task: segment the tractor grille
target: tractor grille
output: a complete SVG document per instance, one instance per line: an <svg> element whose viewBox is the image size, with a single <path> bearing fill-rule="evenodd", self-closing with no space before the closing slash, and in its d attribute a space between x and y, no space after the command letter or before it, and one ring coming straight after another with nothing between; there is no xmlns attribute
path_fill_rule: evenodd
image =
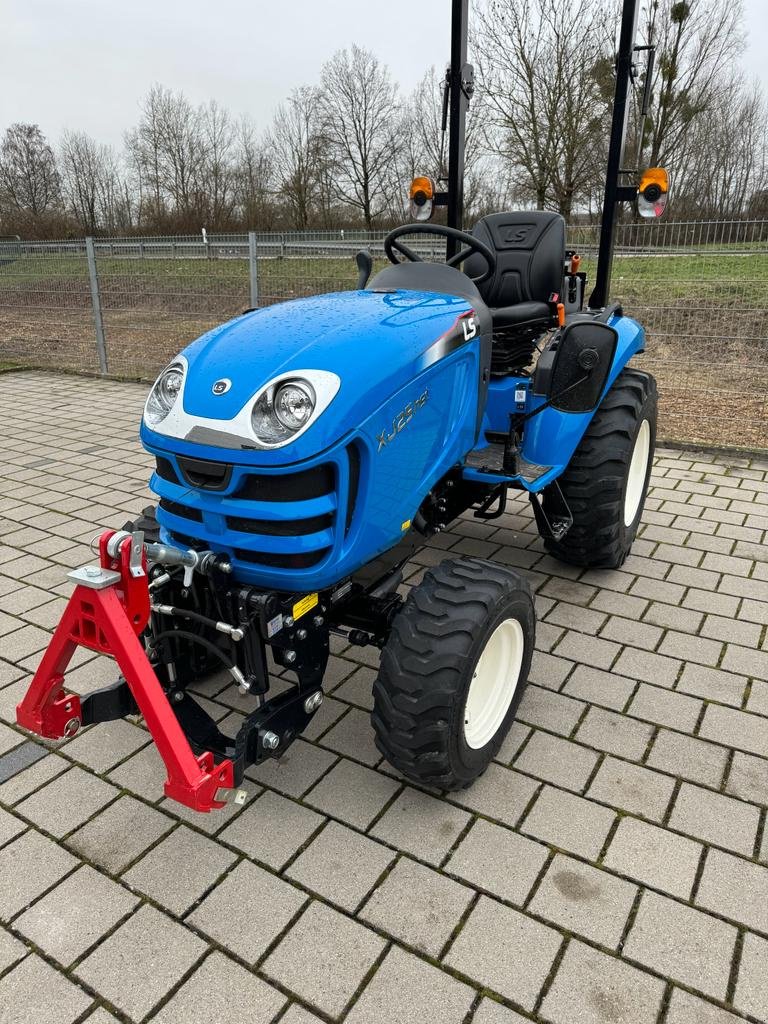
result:
<svg viewBox="0 0 768 1024"><path fill-rule="evenodd" d="M302 570L317 566L342 544L353 528L361 475L361 454L356 445L350 444L319 464L303 470L266 472L237 464L158 455L154 486L160 495L158 518L170 541L186 547L207 547L228 554L242 579L255 575L261 565L265 570Z"/></svg>

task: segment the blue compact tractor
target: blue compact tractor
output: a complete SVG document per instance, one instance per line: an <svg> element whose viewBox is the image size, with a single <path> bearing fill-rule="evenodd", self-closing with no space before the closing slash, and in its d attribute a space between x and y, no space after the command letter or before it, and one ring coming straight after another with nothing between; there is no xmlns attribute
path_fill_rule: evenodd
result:
<svg viewBox="0 0 768 1024"><path fill-rule="evenodd" d="M419 548L462 516L491 521L503 515L510 490L527 492L542 541L553 557L578 567L617 568L627 559L641 519L654 450L658 394L652 376L628 365L644 347L644 329L607 298L614 206L639 192L617 183L634 24L625 9L598 279L588 307L584 306L585 277L566 241L564 219L552 212L511 211L483 217L468 232L461 228L461 174L466 83L466 0L458 0L448 98L451 117L448 190L440 194L426 177L415 180L410 196L415 222L394 229L383 242L390 265L371 278L371 257L361 252L357 288L248 311L190 344L163 370L147 398L140 438L156 462L150 485L160 502L103 544L102 572L119 573L121 545L133 552L122 569L145 574L151 605L139 636L158 686L143 702L125 679L69 708L68 730L140 709L155 734L146 700L168 706L201 766L233 765L218 790L237 789L246 766L281 754L317 713L332 638L382 650L371 713L377 746L390 763L410 780L449 791L472 783L498 753L523 694L534 646L535 614L529 585L519 571L480 558L449 555L411 588L401 587L403 567ZM226 736L190 692L195 681L223 667L253 703L236 736ZM645 205L663 206L667 183L657 170L639 190ZM446 239L446 262L424 261L426 234ZM448 205L448 226L424 222L439 203ZM270 695L270 670L284 668L277 696Z"/></svg>

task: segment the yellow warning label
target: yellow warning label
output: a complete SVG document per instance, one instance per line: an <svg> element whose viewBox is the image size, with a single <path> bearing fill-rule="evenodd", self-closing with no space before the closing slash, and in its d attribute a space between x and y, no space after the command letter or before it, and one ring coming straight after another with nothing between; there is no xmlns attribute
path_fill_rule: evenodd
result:
<svg viewBox="0 0 768 1024"><path fill-rule="evenodd" d="M294 620L297 620L313 608L318 604L318 593L316 592L307 595L293 605L292 612Z"/></svg>
<svg viewBox="0 0 768 1024"><path fill-rule="evenodd" d="M405 532L406 531L410 528L411 524L411 520L410 519L405 521L401 524L401 532Z"/></svg>

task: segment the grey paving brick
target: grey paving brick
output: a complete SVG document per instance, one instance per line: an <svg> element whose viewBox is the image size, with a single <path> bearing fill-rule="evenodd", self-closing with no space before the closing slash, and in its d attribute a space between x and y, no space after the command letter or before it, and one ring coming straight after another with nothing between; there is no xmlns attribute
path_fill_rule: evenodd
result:
<svg viewBox="0 0 768 1024"><path fill-rule="evenodd" d="M395 856L394 851L334 821L329 821L324 829L287 869L286 876L349 911L353 911L373 887Z"/></svg>
<svg viewBox="0 0 768 1024"><path fill-rule="evenodd" d="M621 820L603 861L604 865L645 884L685 900L689 899L700 860L702 848L700 844L692 840L627 815Z"/></svg>
<svg viewBox="0 0 768 1024"><path fill-rule="evenodd" d="M21 959L28 954L29 950L23 943L4 929L0 928L0 972L5 972L7 968Z"/></svg>
<svg viewBox="0 0 768 1024"><path fill-rule="evenodd" d="M599 591L591 603L590 608L611 614L639 620L648 606L647 599L609 591Z"/></svg>
<svg viewBox="0 0 768 1024"><path fill-rule="evenodd" d="M0 849L0 920L8 921L32 901L57 882L77 865L76 859L51 840L31 829Z"/></svg>
<svg viewBox="0 0 768 1024"><path fill-rule="evenodd" d="M573 663L565 659L554 656L541 651L534 651L528 678L529 682L552 689L558 689L573 667Z"/></svg>
<svg viewBox="0 0 768 1024"><path fill-rule="evenodd" d="M425 866L403 857L396 864L384 881L373 893L359 915L362 920L429 955L437 957L465 913L474 895L474 891Z"/></svg>
<svg viewBox="0 0 768 1024"><path fill-rule="evenodd" d="M553 787L545 786L520 827L522 831L545 841L558 848L564 849L591 859L596 859L616 818L615 812L594 802Z"/></svg>
<svg viewBox="0 0 768 1024"><path fill-rule="evenodd" d="M634 680L643 680L661 686L671 687L677 677L681 664L679 660L655 653L629 647L623 650L617 662L613 667L613 671L618 674Z"/></svg>
<svg viewBox="0 0 768 1024"><path fill-rule="evenodd" d="M102 723L77 735L67 746L68 756L100 773L106 772L144 746L151 742L151 737L146 730L138 727L125 720Z"/></svg>
<svg viewBox="0 0 768 1024"><path fill-rule="evenodd" d="M728 753L726 748L709 743L687 735L661 728L657 735L646 763L650 767L659 769L668 773L713 787L718 788L723 777Z"/></svg>
<svg viewBox="0 0 768 1024"><path fill-rule="evenodd" d="M491 990L514 1001L529 1011L532 1007L562 943L560 933L514 910L498 903L482 895L444 960L446 964Z"/></svg>
<svg viewBox="0 0 768 1024"><path fill-rule="evenodd" d="M347 1017L347 1024L378 1024L385 1020L390 1024L409 1024L413 1022L428 1021L432 1024L462 1024L475 998L474 990L408 953L395 947L391 949Z"/></svg>
<svg viewBox="0 0 768 1024"><path fill-rule="evenodd" d="M560 601L552 609L547 616L547 621L569 629L574 629L580 632L595 635L606 621L607 615L603 612L593 609Z"/></svg>
<svg viewBox="0 0 768 1024"><path fill-rule="evenodd" d="M747 710L756 714L768 716L768 682L756 679L751 682L749 696L747 702Z"/></svg>
<svg viewBox="0 0 768 1024"><path fill-rule="evenodd" d="M257 1024L268 1024L287 1002L285 996L218 951L214 951L152 1019L159 1024L179 1024L193 1021L197 1024Z"/></svg>
<svg viewBox="0 0 768 1024"><path fill-rule="evenodd" d="M639 576L630 587L630 594L644 599L671 604L680 604L686 589L678 584L666 582L660 579L655 579L644 576Z"/></svg>
<svg viewBox="0 0 768 1024"><path fill-rule="evenodd" d="M14 775L7 781L0 785L0 800L10 806L17 803L33 791L51 780L64 771L69 769L70 763L63 758L53 753L49 753L44 758L37 760L34 764Z"/></svg>
<svg viewBox="0 0 768 1024"><path fill-rule="evenodd" d="M35 742L25 741L15 746L0 757L0 785L41 759L46 756L47 752L45 748Z"/></svg>
<svg viewBox="0 0 768 1024"><path fill-rule="evenodd" d="M588 790L588 795L593 798L659 822L664 816L674 789L675 782L672 778L636 765L618 760L612 757L607 757L600 767Z"/></svg>
<svg viewBox="0 0 768 1024"><path fill-rule="evenodd" d="M469 787L451 793L449 798L469 809L499 820L505 824L514 825L530 802L539 786L537 782L518 772L492 763L481 776Z"/></svg>
<svg viewBox="0 0 768 1024"><path fill-rule="evenodd" d="M220 834L221 839L271 867L280 870L297 851L323 823L323 817L303 806L272 792L265 792L261 797L255 800L228 826Z"/></svg>
<svg viewBox="0 0 768 1024"><path fill-rule="evenodd" d="M119 873L173 827L174 821L159 811L147 806L129 795L125 794L69 837L66 843L74 852L114 874Z"/></svg>
<svg viewBox="0 0 768 1024"><path fill-rule="evenodd" d="M150 801L157 802L163 795L163 789L167 774L165 766L155 744L151 743L114 769L107 776L108 780L120 787L131 791Z"/></svg>
<svg viewBox="0 0 768 1024"><path fill-rule="evenodd" d="M740 1010L760 1020L768 1020L768 974L765 969L768 962L768 943L766 939L750 933L745 934L734 1001L735 1006Z"/></svg>
<svg viewBox="0 0 768 1024"><path fill-rule="evenodd" d="M492 999L484 997L472 1019L472 1024L527 1024L528 1019Z"/></svg>
<svg viewBox="0 0 768 1024"><path fill-rule="evenodd" d="M547 859L547 849L542 845L485 820L478 819L448 860L444 870L480 889L507 901L522 905ZM510 871L510 864L514 864L514 871Z"/></svg>
<svg viewBox="0 0 768 1024"><path fill-rule="evenodd" d="M377 673L366 666L358 668L339 686L335 688L334 695L339 699L357 706L370 712L373 708L373 696L372 687Z"/></svg>
<svg viewBox="0 0 768 1024"><path fill-rule="evenodd" d="M330 815L359 828L367 828L400 787L394 780L343 758L304 798L307 803Z"/></svg>
<svg viewBox="0 0 768 1024"><path fill-rule="evenodd" d="M77 976L101 993L110 1003L136 1020L143 1018L183 976L206 950L206 944L190 931L151 906L144 905L76 967ZM170 949L174 955L167 956Z"/></svg>
<svg viewBox="0 0 768 1024"><path fill-rule="evenodd" d="M228 874L191 914L187 920L247 962L254 963L299 911L307 898L304 893L255 865L243 860ZM269 907L269 914L254 913L253 907Z"/></svg>
<svg viewBox="0 0 768 1024"><path fill-rule="evenodd" d="M542 593L557 600L585 606L589 604L596 594L596 588L573 580L554 577L547 582L542 588ZM559 571L568 568L560 563L554 563Z"/></svg>
<svg viewBox="0 0 768 1024"><path fill-rule="evenodd" d="M667 689L641 683L629 707L629 714L645 720L684 731L693 731L699 716L702 705L700 700Z"/></svg>
<svg viewBox="0 0 768 1024"><path fill-rule="evenodd" d="M624 947L624 955L661 973L719 999L725 999L737 932L735 928L710 915L647 890L643 895L637 914Z"/></svg>
<svg viewBox="0 0 768 1024"><path fill-rule="evenodd" d="M707 615L701 630L702 635L722 641L738 644L749 647L756 647L760 637L760 624L743 621L735 618L712 615Z"/></svg>
<svg viewBox="0 0 768 1024"><path fill-rule="evenodd" d="M27 823L4 809L0 808L0 847L23 832L28 827Z"/></svg>
<svg viewBox="0 0 768 1024"><path fill-rule="evenodd" d="M93 1002L92 997L36 955L32 953L2 979L0 986L0 1020L13 1024L33 1020L38 1024L70 1024L81 1016Z"/></svg>
<svg viewBox="0 0 768 1024"><path fill-rule="evenodd" d="M358 987L385 947L384 941L375 933L326 906L314 901L264 963L262 969L265 974L319 1009L334 1017L340 1016Z"/></svg>
<svg viewBox="0 0 768 1024"><path fill-rule="evenodd" d="M741 707L747 683L746 677L716 669L688 663L684 667L683 672L677 684L677 690L710 700Z"/></svg>
<svg viewBox="0 0 768 1024"><path fill-rule="evenodd" d="M690 608L697 611L725 616L735 616L738 605L738 601L735 597L720 593L715 593L706 590L690 589L682 602L683 607Z"/></svg>
<svg viewBox="0 0 768 1024"><path fill-rule="evenodd" d="M762 652L728 643L722 661L722 667L726 670L735 672L763 680L768 680L768 652Z"/></svg>
<svg viewBox="0 0 768 1024"><path fill-rule="evenodd" d="M577 665L565 685L563 692L593 704L604 706L617 711L623 709L633 692L636 684L634 680L627 679L612 672L605 672L587 666Z"/></svg>
<svg viewBox="0 0 768 1024"><path fill-rule="evenodd" d="M600 870L558 853L550 865L530 904L531 911L566 929L607 947L618 946L637 891L637 887Z"/></svg>
<svg viewBox="0 0 768 1024"><path fill-rule="evenodd" d="M734 796L768 806L768 760L737 751L734 754L725 788L728 793Z"/></svg>
<svg viewBox="0 0 768 1024"><path fill-rule="evenodd" d="M523 722L566 736L570 734L584 711L584 705L579 701L558 693L552 692L537 686L529 685L525 690L516 717Z"/></svg>
<svg viewBox="0 0 768 1024"><path fill-rule="evenodd" d="M293 1003L280 1020L280 1024L322 1024L321 1018L311 1013L297 1003Z"/></svg>
<svg viewBox="0 0 768 1024"><path fill-rule="evenodd" d="M673 988L667 1015L665 1019L666 1024L735 1024L742 1019L679 988Z"/></svg>
<svg viewBox="0 0 768 1024"><path fill-rule="evenodd" d="M762 932L768 932L768 868L764 867L712 848L707 854L703 873L694 901L700 906Z"/></svg>
<svg viewBox="0 0 768 1024"><path fill-rule="evenodd" d="M369 713L352 707L320 740L323 745L373 767L383 759L374 741L374 735Z"/></svg>
<svg viewBox="0 0 768 1024"><path fill-rule="evenodd" d="M750 600L744 600L741 605L739 613L739 618L746 621L764 625L768 622L768 603L760 601Z"/></svg>
<svg viewBox="0 0 768 1024"><path fill-rule="evenodd" d="M652 1024L656 1021L664 990L664 982L616 958L606 955L575 940L570 943L542 1005L541 1012L545 1019L558 1024Z"/></svg>
<svg viewBox="0 0 768 1024"><path fill-rule="evenodd" d="M681 606L664 604L659 602L652 602L644 616L644 620L663 628L667 628L682 632L696 633L701 625L704 618L703 613L691 610Z"/></svg>
<svg viewBox="0 0 768 1024"><path fill-rule="evenodd" d="M653 726L603 709L591 707L578 729L574 738L586 745L633 760L640 759L643 755L653 734Z"/></svg>
<svg viewBox="0 0 768 1024"><path fill-rule="evenodd" d="M601 669L610 669L621 649L619 645L613 642L573 631L568 631L555 649L556 656L565 658Z"/></svg>
<svg viewBox="0 0 768 1024"><path fill-rule="evenodd" d="M96 942L136 906L138 898L85 864L15 920L15 927L38 947L66 967Z"/></svg>
<svg viewBox="0 0 768 1024"><path fill-rule="evenodd" d="M764 719L748 713L715 705L708 705L699 732L702 737L768 758L768 732Z"/></svg>
<svg viewBox="0 0 768 1024"><path fill-rule="evenodd" d="M645 650L651 650L655 649L664 631L657 626L649 623L624 618L612 615L600 633L601 638L613 640L622 644L628 644L639 647Z"/></svg>
<svg viewBox="0 0 768 1024"><path fill-rule="evenodd" d="M760 815L758 808L738 800L684 782L676 799L669 823L671 827L702 839L707 842L722 846L748 856L752 856Z"/></svg>
<svg viewBox="0 0 768 1024"><path fill-rule="evenodd" d="M594 752L567 740L536 730L514 762L514 767L542 779L575 791L583 790L598 760L598 755Z"/></svg>
<svg viewBox="0 0 768 1024"><path fill-rule="evenodd" d="M371 835L432 864L440 863L470 819L470 815L461 809L407 786L371 830Z"/></svg>
<svg viewBox="0 0 768 1024"><path fill-rule="evenodd" d="M154 847L123 876L123 880L134 889L145 894L175 915L180 916L190 909L236 860L236 855L208 839L181 825L158 845ZM183 865L183 870L169 871L170 865Z"/></svg>
<svg viewBox="0 0 768 1024"><path fill-rule="evenodd" d="M531 729L522 723L514 721L512 724L495 757L495 760L506 766L512 761L519 751L523 743L531 733Z"/></svg>

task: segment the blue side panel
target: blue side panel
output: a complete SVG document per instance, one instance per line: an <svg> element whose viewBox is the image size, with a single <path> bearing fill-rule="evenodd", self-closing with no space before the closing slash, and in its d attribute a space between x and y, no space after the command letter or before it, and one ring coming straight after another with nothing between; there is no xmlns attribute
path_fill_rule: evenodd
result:
<svg viewBox="0 0 768 1024"><path fill-rule="evenodd" d="M544 488L564 471L594 416L594 411L586 413L571 413L548 408L525 424L521 456L528 462L552 468L533 482L515 477L525 489L536 492ZM631 318L614 316L609 323L618 331L618 341L614 360L602 398L634 355L644 350L645 336L642 326ZM506 431L509 425L509 413L516 410L514 391L517 387L527 382L525 378L506 378L491 382L483 430ZM472 480L497 483L499 479L472 469L465 469L464 478ZM544 404L546 399L529 394L526 412Z"/></svg>

